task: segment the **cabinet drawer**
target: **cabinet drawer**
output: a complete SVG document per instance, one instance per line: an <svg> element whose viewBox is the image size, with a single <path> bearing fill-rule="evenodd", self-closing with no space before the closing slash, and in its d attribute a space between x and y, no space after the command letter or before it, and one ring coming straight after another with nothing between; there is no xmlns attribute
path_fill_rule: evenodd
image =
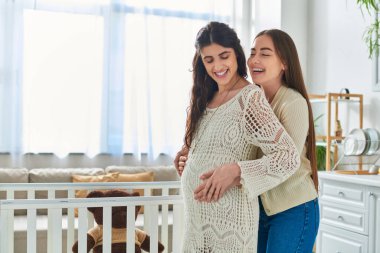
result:
<svg viewBox="0 0 380 253"><path fill-rule="evenodd" d="M353 209L355 208L348 209L338 205L329 205L325 203L321 203L321 223L327 224L351 231L363 234L368 236L368 220L367 213L359 209Z"/></svg>
<svg viewBox="0 0 380 253"><path fill-rule="evenodd" d="M334 182L327 180L322 182L321 195L321 200L332 201L330 202L344 204L351 207L353 206L365 208L365 187L360 185L350 184L333 181Z"/></svg>
<svg viewBox="0 0 380 253"><path fill-rule="evenodd" d="M318 236L317 241L317 253L368 253L368 237L354 233L332 227L325 225L321 225Z"/></svg>

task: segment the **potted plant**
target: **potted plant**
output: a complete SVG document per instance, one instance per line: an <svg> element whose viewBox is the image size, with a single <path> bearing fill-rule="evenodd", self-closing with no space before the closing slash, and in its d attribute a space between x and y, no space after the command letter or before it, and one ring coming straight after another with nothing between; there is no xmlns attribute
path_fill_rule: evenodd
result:
<svg viewBox="0 0 380 253"><path fill-rule="evenodd" d="M317 143L316 148L316 155L317 165L317 169L322 171L325 170L326 170L326 150L327 150L325 145L318 145ZM314 128L316 129L319 127L318 122L324 115L325 114L321 114L315 118L314 119ZM333 159L331 159L331 164L333 164ZM330 156L331 158L334 156Z"/></svg>
<svg viewBox="0 0 380 253"><path fill-rule="evenodd" d="M326 150L327 152L326 146L318 145L316 147L316 151L317 169L321 171L327 170L326 169ZM333 153L334 152L330 151L331 152L330 161L331 166L334 166Z"/></svg>

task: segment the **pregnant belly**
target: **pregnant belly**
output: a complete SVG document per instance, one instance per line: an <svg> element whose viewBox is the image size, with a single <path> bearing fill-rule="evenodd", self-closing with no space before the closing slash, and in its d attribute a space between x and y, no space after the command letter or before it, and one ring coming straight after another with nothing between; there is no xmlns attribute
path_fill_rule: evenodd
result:
<svg viewBox="0 0 380 253"><path fill-rule="evenodd" d="M199 178L200 174L198 172L194 171L193 167L189 165L188 164L185 168L183 173L181 177L181 181L183 193L185 197L190 197L189 195L193 196L193 193L196 187L198 187L202 182Z"/></svg>

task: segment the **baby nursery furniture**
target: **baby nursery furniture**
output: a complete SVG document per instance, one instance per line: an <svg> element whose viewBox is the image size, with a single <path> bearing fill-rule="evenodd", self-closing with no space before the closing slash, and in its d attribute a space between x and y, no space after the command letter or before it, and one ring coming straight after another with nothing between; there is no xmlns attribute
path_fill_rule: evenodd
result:
<svg viewBox="0 0 380 253"><path fill-rule="evenodd" d="M182 197L179 193L180 181L163 181L161 182L131 182L81 183L0 183L0 192L6 192L6 199L0 201L0 253L42 253L71 252L71 247L75 241L79 240L79 252L86 252L87 230L93 226L94 222L92 214L87 211L87 207L103 207L103 222L104 232L103 253L111 252L111 211L113 206L127 206L128 211L127 228L127 241L134 241L134 227L140 227L151 236L151 252L157 252L157 241L160 240L165 245L165 252L180 252L181 240L183 228L183 206ZM120 198L98 198L94 199L80 198L75 198L75 192L79 190L105 190L108 189L122 189L130 191L142 188L145 196ZM35 199L36 192L46 191L49 199ZM143 206L144 210L135 221L135 205ZM15 193L27 191L27 199L14 199ZM57 192L67 192L67 198L56 198ZM127 252L134 252L134 243L128 243ZM17 238L17 233L24 230L27 238ZM19 211L26 210L27 216L15 215L15 211ZM19 249L20 244L26 242L26 250ZM47 211L47 215L36 215ZM47 233L47 236L41 235L41 231ZM78 207L77 218L74 211ZM152 189L154 191L157 196L152 196ZM46 242L39 239L46 237Z"/></svg>

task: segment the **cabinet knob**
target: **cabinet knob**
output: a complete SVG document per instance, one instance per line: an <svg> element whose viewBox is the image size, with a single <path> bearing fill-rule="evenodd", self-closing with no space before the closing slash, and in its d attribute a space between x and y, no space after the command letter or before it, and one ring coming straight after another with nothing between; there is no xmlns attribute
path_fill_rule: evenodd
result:
<svg viewBox="0 0 380 253"><path fill-rule="evenodd" d="M343 216L339 215L337 218L338 220L343 221L344 220Z"/></svg>
<svg viewBox="0 0 380 253"><path fill-rule="evenodd" d="M345 194L343 193L345 192L339 191L338 194L339 196L344 197Z"/></svg>
<svg viewBox="0 0 380 253"><path fill-rule="evenodd" d="M372 197L376 196L375 195L373 192L369 192L369 196Z"/></svg>

